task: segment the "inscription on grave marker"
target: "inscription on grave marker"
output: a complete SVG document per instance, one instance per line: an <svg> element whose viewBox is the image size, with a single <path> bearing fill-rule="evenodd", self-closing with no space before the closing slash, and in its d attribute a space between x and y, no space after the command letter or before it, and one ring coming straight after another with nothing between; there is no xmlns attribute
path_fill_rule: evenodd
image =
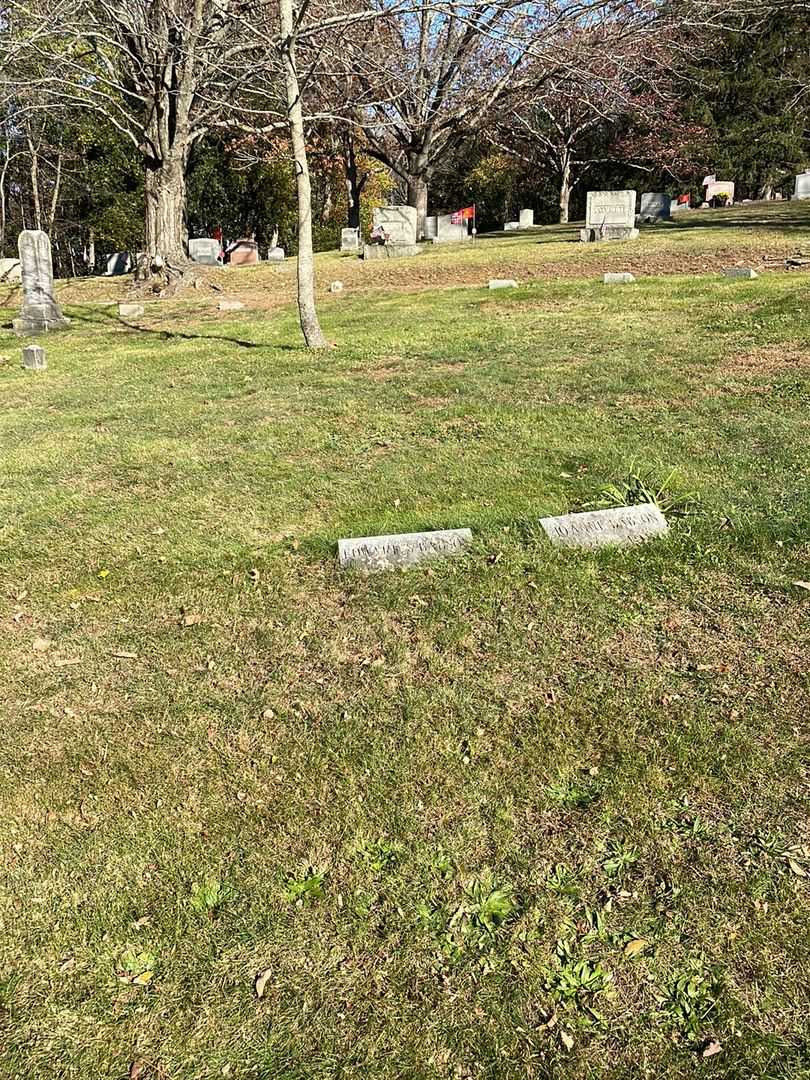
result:
<svg viewBox="0 0 810 1080"><path fill-rule="evenodd" d="M631 506L579 513L541 519L540 523L552 543L557 546L593 549L610 545L628 545L638 543L667 533L668 529L666 519L658 507L653 504L640 504Z"/></svg>
<svg viewBox="0 0 810 1080"><path fill-rule="evenodd" d="M343 568L351 567L371 571L378 571L411 566L428 559L458 554L464 551L473 540L470 528L457 529L343 539L338 542L339 565Z"/></svg>

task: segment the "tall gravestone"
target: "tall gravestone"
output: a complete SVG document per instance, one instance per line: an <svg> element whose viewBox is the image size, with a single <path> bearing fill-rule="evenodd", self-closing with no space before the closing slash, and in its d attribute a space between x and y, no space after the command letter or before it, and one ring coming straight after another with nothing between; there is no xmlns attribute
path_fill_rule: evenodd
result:
<svg viewBox="0 0 810 1080"><path fill-rule="evenodd" d="M806 171L795 176L794 198L799 200L810 199L810 171Z"/></svg>
<svg viewBox="0 0 810 1080"><path fill-rule="evenodd" d="M635 239L640 235L635 225L636 195L635 190L618 190L616 191L589 191L587 195L586 210L586 226L580 232L581 241L588 242Z"/></svg>
<svg viewBox="0 0 810 1080"><path fill-rule="evenodd" d="M25 230L19 235L18 248L20 257L23 297L22 309L19 316L12 324L17 334L37 334L68 327L70 320L64 316L55 299L51 247L48 235L41 230Z"/></svg>
<svg viewBox="0 0 810 1080"><path fill-rule="evenodd" d="M533 227L534 225L534 211L531 207L525 209L521 209L519 217L519 224L521 229Z"/></svg>

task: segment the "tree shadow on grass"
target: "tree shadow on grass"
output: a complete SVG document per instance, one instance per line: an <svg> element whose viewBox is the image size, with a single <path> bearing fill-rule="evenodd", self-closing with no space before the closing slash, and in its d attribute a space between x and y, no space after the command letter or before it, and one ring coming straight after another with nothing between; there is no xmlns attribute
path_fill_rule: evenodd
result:
<svg viewBox="0 0 810 1080"><path fill-rule="evenodd" d="M175 329L159 329L142 326L111 313L95 311L86 313L71 307L71 317L74 322L83 322L89 325L102 326L104 321L117 327L122 327L135 333L155 339L168 340L174 339L191 340L218 341L249 349L277 349L286 347L270 343L253 341L221 334L197 333ZM290 350L295 346L285 346Z"/></svg>

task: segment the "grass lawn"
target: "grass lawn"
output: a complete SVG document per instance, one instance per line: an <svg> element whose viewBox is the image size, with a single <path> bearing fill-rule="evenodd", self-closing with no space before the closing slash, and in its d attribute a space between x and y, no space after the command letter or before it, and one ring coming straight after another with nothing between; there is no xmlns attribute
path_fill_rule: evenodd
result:
<svg viewBox="0 0 810 1080"><path fill-rule="evenodd" d="M164 1080L382 1078L810 1078L810 845L807 738L810 589L810 517L810 278L778 271L749 282L664 272L719 265L810 243L810 206L706 214L645 232L636 245L578 248L559 229L484 241L465 251L438 250L377 269L330 254L319 259L321 284L340 275L348 289L322 301L323 324L338 346L321 356L302 350L290 300L293 267L214 272L249 308L221 316L211 295L161 303L127 326L107 303L125 288L119 281L64 285L73 327L48 339L49 372L22 372L18 340L0 330L0 565L0 1078ZM672 520L670 537L636 550L583 553L551 549L536 519L586 504L637 468L700 495L694 515ZM476 540L469 556L377 577L337 570L338 537L470 525ZM493 294L472 284L523 265L522 288ZM657 270L631 286L604 288L601 269Z"/></svg>

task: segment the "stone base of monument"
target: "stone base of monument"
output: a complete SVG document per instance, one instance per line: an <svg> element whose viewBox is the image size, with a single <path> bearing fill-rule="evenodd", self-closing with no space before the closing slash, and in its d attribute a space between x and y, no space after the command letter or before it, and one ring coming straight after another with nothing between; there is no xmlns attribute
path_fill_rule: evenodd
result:
<svg viewBox="0 0 810 1080"><path fill-rule="evenodd" d="M70 319L64 316L56 304L24 305L18 318L14 320L12 324L14 332L19 336L35 335L65 329L70 325Z"/></svg>
<svg viewBox="0 0 810 1080"><path fill-rule="evenodd" d="M594 228L585 228L580 230L580 242L596 242L618 240L632 240L638 238L640 234L639 229L634 227L606 225Z"/></svg>
<svg viewBox="0 0 810 1080"><path fill-rule="evenodd" d="M389 242L385 244L380 244L364 245L363 250L363 260L375 260L418 255L420 251L419 244L413 244Z"/></svg>

